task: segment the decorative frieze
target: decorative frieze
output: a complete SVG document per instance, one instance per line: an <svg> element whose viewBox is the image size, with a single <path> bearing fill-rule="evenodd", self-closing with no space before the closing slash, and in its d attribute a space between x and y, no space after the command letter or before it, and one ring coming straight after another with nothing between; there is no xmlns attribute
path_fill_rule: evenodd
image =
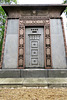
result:
<svg viewBox="0 0 67 100"><path fill-rule="evenodd" d="M28 23L31 24L36 24L34 23L38 24L41 24L42 23L43 25L44 21L45 20L26 20L25 23L28 24Z"/></svg>
<svg viewBox="0 0 67 100"><path fill-rule="evenodd" d="M52 66L52 62L51 49L51 41L50 28L50 19L49 19L45 21L45 54L46 52L45 57L45 68L51 68Z"/></svg>
<svg viewBox="0 0 67 100"><path fill-rule="evenodd" d="M23 20L19 20L19 34L18 47L18 68L24 68L24 27Z"/></svg>

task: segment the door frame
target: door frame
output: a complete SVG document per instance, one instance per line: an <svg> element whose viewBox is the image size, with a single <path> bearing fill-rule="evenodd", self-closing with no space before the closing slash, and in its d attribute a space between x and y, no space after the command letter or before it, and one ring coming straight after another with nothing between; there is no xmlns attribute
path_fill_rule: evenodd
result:
<svg viewBox="0 0 67 100"><path fill-rule="evenodd" d="M52 61L51 46L51 41L50 26L50 18L36 17L33 16L29 17L25 17L27 16L20 18L19 21L19 30L18 45L18 69L24 69L25 67L25 27L34 26L40 26L38 27L43 26L44 28L44 50L45 54L44 52L44 56L45 62L44 60L45 64L44 68L47 69L51 69L52 67ZM47 31L48 29L49 33L47 35ZM49 53L48 54L47 49L49 49ZM50 41L47 40L48 38L49 40ZM24 53L21 52L22 50L23 52Z"/></svg>

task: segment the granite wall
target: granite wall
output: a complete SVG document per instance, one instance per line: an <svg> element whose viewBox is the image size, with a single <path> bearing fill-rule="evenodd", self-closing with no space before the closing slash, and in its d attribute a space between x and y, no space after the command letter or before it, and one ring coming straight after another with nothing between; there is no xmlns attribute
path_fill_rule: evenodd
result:
<svg viewBox="0 0 67 100"><path fill-rule="evenodd" d="M8 19L7 31L6 38L5 46L4 55L2 68L4 69L5 68L17 68L18 52L18 35L19 29L18 31L19 25L19 20L17 19Z"/></svg>
<svg viewBox="0 0 67 100"><path fill-rule="evenodd" d="M67 68L66 62L65 51L64 41L62 28L61 21L61 19L51 19L50 21L50 25L51 37L51 41L52 55L52 60L53 68L55 69L56 68L60 69Z"/></svg>

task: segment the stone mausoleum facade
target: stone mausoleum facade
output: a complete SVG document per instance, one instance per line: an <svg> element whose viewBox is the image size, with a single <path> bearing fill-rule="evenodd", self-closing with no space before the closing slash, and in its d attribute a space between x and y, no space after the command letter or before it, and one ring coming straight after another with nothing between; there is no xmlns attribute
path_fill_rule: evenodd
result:
<svg viewBox="0 0 67 100"><path fill-rule="evenodd" d="M67 78L67 49L65 37L63 22L63 20L61 16L62 13L65 9L67 5L61 5L63 4L56 5L52 4L50 5L2 5L2 6L8 17L7 16L5 27L4 38L2 52L1 62L0 69L1 67L0 73L0 77L61 77L66 76Z"/></svg>

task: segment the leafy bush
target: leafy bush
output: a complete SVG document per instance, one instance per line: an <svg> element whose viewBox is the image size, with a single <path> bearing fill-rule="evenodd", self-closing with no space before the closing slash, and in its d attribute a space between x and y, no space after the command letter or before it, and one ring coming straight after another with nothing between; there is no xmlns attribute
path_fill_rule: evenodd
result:
<svg viewBox="0 0 67 100"><path fill-rule="evenodd" d="M67 6L64 12L66 13L67 16ZM64 0L64 3L62 4L66 4L67 2L67 0Z"/></svg>
<svg viewBox="0 0 67 100"><path fill-rule="evenodd" d="M1 59L2 46L3 42L4 32L5 27L6 15L2 7L0 5L0 61Z"/></svg>

